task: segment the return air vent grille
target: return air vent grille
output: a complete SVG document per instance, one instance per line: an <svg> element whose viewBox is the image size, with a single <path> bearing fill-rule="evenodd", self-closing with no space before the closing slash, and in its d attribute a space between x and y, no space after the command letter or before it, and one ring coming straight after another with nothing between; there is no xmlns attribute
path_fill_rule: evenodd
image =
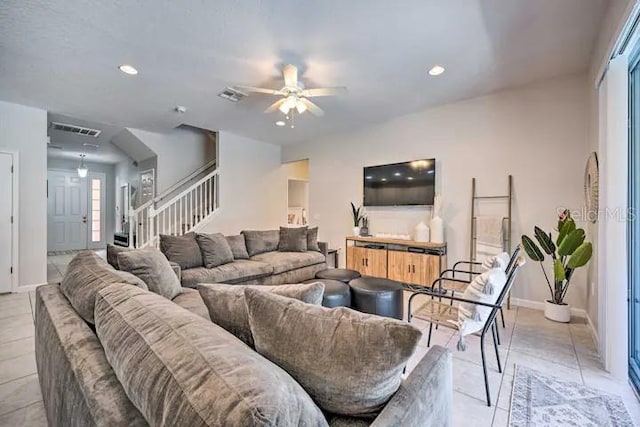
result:
<svg viewBox="0 0 640 427"><path fill-rule="evenodd" d="M73 133L81 135L93 137L97 137L101 134L101 130L94 129L76 126L74 125L56 122L51 122L50 128L56 130Z"/></svg>
<svg viewBox="0 0 640 427"><path fill-rule="evenodd" d="M225 89L220 93L217 95L223 98L233 102L237 102L247 96L245 93L241 92L234 88L228 87Z"/></svg>

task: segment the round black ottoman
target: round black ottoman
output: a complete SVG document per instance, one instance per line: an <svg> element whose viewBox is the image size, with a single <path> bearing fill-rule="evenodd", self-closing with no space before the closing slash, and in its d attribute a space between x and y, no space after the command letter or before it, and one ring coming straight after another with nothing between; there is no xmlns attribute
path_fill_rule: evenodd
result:
<svg viewBox="0 0 640 427"><path fill-rule="evenodd" d="M322 306L330 308L339 307L351 307L351 291L349 286L345 283L337 280L327 279L310 279L302 283L316 283L320 282L324 284L325 288L323 297Z"/></svg>
<svg viewBox="0 0 640 427"><path fill-rule="evenodd" d="M352 294L352 308L361 312L399 319L402 320L403 316L403 288L400 283L386 279L370 277L362 277L350 281L349 284Z"/></svg>
<svg viewBox="0 0 640 427"><path fill-rule="evenodd" d="M361 276L359 272L352 270L340 268L334 268L330 269L323 270L317 273L315 277L318 279L328 279L341 281L347 283L353 279L358 278Z"/></svg>

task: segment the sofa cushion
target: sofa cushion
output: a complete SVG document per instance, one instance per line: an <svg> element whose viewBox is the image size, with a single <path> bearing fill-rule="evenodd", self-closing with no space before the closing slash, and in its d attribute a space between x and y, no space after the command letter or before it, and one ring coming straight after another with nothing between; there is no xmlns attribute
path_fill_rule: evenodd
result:
<svg viewBox="0 0 640 427"><path fill-rule="evenodd" d="M118 264L123 271L128 271L144 281L150 290L171 300L180 293L182 287L179 280L166 257L159 251L153 248L118 253Z"/></svg>
<svg viewBox="0 0 640 427"><path fill-rule="evenodd" d="M251 261L258 261L266 263L272 266L274 270L273 274L278 274L304 267L319 264L325 262L325 256L318 252L279 252L277 251L264 253L251 257Z"/></svg>
<svg viewBox="0 0 640 427"><path fill-rule="evenodd" d="M354 416L374 416L396 392L401 383L402 372L409 358L413 354L422 332L409 324L393 319L360 313L347 308L336 308L332 309L311 305L253 288L246 288L245 294L250 326L257 351L292 375L322 409L335 414Z"/></svg>
<svg viewBox="0 0 640 427"><path fill-rule="evenodd" d="M240 233L245 237L245 242L249 257L262 253L274 251L278 249L279 238L280 234L278 230L255 231L251 230L245 230Z"/></svg>
<svg viewBox="0 0 640 427"><path fill-rule="evenodd" d="M278 251L285 252L307 252L307 225L302 227L280 227L279 236Z"/></svg>
<svg viewBox="0 0 640 427"><path fill-rule="evenodd" d="M193 288L200 283L235 283L267 276L273 274L273 267L267 263L250 260L235 260L234 262L226 264L210 269L203 267L188 269L182 271L182 285L188 287Z"/></svg>
<svg viewBox="0 0 640 427"><path fill-rule="evenodd" d="M203 234L197 233L196 239L201 251L204 266L207 268L213 268L228 263L233 262L234 258L232 250L225 237L221 233L209 234Z"/></svg>
<svg viewBox="0 0 640 427"><path fill-rule="evenodd" d="M183 287L178 295L174 297L172 301L181 307L210 321L209 312L200 293L196 289L186 288Z"/></svg>
<svg viewBox="0 0 640 427"><path fill-rule="evenodd" d="M307 233L307 249L308 251L312 251L321 252L321 250L318 243L318 227L314 227L312 228L308 228Z"/></svg>
<svg viewBox="0 0 640 427"><path fill-rule="evenodd" d="M143 289L148 289L144 281L129 273L116 270L103 259L92 251L83 251L74 257L67 267L65 275L60 285L62 291L73 307L84 320L90 323L94 323L94 307L96 295L99 290L113 283L126 283L137 286Z"/></svg>
<svg viewBox="0 0 640 427"><path fill-rule="evenodd" d="M182 269L193 268L203 266L201 252L195 237L195 233L191 232L181 236L173 236L160 234L160 249L165 256L171 261L179 264Z"/></svg>
<svg viewBox="0 0 640 427"><path fill-rule="evenodd" d="M124 285L114 285L101 291L96 300L96 330L108 360L131 401L151 425L178 426L219 426L223 425L244 426L326 426L327 422L322 413L303 389L282 369L265 359L220 327L155 294Z"/></svg>
<svg viewBox="0 0 640 427"><path fill-rule="evenodd" d="M216 284L200 284L197 288L208 310L211 320L249 345L253 347L253 340L250 329L244 293L244 289L252 286ZM306 303L319 305L323 302L324 284L320 283L311 284L301 284L270 286L256 286L262 290L286 297L297 299Z"/></svg>
<svg viewBox="0 0 640 427"><path fill-rule="evenodd" d="M247 251L244 235L240 234L241 235L226 236L227 241L232 251L234 259L249 259L249 255Z"/></svg>
<svg viewBox="0 0 640 427"><path fill-rule="evenodd" d="M119 253L134 250L133 248L117 246L111 244L107 244L106 255L107 253L107 262L113 267L118 270L119 270L118 262L117 257Z"/></svg>

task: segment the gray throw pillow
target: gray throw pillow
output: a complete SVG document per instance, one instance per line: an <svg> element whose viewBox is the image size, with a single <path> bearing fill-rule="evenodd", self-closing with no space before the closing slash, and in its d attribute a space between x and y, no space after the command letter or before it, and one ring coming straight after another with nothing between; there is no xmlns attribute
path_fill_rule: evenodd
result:
<svg viewBox="0 0 640 427"><path fill-rule="evenodd" d="M245 237L245 242L249 257L262 253L276 251L278 250L279 234L279 230L267 230L263 231L245 230L240 233Z"/></svg>
<svg viewBox="0 0 640 427"><path fill-rule="evenodd" d="M151 426L253 426L257 427L292 426L325 427L327 422L321 411L303 389L286 372L257 353L220 327L153 293L141 291L126 285L113 285L100 292L96 299L96 332L108 361L130 400Z"/></svg>
<svg viewBox="0 0 640 427"><path fill-rule="evenodd" d="M210 284L199 284L197 288L208 309L211 320L253 348L253 338L250 329L245 299L244 288L258 288L266 292L270 292L285 297L297 299L306 303L320 305L324 294L324 284L319 282L310 284L277 285L277 286Z"/></svg>
<svg viewBox="0 0 640 427"><path fill-rule="evenodd" d="M197 267L202 267L203 263L200 248L196 240L195 233L191 232L182 236L160 235L160 249L167 259L180 265L181 269L185 269Z"/></svg>
<svg viewBox="0 0 640 427"><path fill-rule="evenodd" d="M280 227L278 251L285 252L307 252L307 233L308 227L304 226L302 227Z"/></svg>
<svg viewBox="0 0 640 427"><path fill-rule="evenodd" d="M119 267L117 261L117 257L119 253L128 251L135 250L135 249L127 247L123 247L110 244L107 244L107 251L106 249L107 257L107 262L113 267L119 271Z"/></svg>
<svg viewBox="0 0 640 427"><path fill-rule="evenodd" d="M217 233L213 234L197 234L196 239L202 253L203 263L206 268L213 268L228 263L233 262L234 258L231 248L228 243L226 238L221 233Z"/></svg>
<svg viewBox="0 0 640 427"><path fill-rule="evenodd" d="M312 228L308 228L307 233L307 251L314 251L321 252L321 250L318 244L318 227L314 227Z"/></svg>
<svg viewBox="0 0 640 427"><path fill-rule="evenodd" d="M247 288L245 292L250 327L257 351L289 373L311 396L322 409L332 413L351 416L369 416L376 415L397 390L401 383L402 372L408 360L413 353L422 333L410 324L393 319L360 313L343 307L331 309L307 304L255 289Z"/></svg>
<svg viewBox="0 0 640 427"><path fill-rule="evenodd" d="M142 280L148 287L151 291L167 298L172 299L180 293L182 288L179 280L166 257L160 251L150 248L126 252L123 252L118 255L118 264L123 271L129 272Z"/></svg>
<svg viewBox="0 0 640 427"><path fill-rule="evenodd" d="M249 259L249 254L248 254L244 235L240 234L241 235L226 236L227 241L232 251L234 259Z"/></svg>
<svg viewBox="0 0 640 427"><path fill-rule="evenodd" d="M81 252L73 258L67 267L65 275L60 285L62 291L73 307L83 319L89 323L94 324L94 311L95 299L98 291L103 288L115 283L125 283L137 286L144 290L148 289L147 285L139 278L127 272L116 270L102 258L92 251L87 250Z"/></svg>

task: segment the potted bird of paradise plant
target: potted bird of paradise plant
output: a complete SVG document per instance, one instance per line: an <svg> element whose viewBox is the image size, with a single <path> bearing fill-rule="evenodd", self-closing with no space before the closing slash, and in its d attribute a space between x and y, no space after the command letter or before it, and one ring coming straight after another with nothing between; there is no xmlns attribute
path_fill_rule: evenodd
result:
<svg viewBox="0 0 640 427"><path fill-rule="evenodd" d="M534 237L538 244L532 239L526 235L522 235L522 245L526 253L532 260L540 263L546 281L552 298L545 300L545 317L551 320L566 323L570 321L570 306L564 301L572 278L576 269L585 266L591 258L593 250L591 242L585 241L585 230L577 228L574 220L568 210L564 210L559 217L557 227L558 235L554 243L552 234L546 232L539 227L534 226ZM553 266L553 281L551 281L543 263L546 259L545 254L549 256Z"/></svg>

